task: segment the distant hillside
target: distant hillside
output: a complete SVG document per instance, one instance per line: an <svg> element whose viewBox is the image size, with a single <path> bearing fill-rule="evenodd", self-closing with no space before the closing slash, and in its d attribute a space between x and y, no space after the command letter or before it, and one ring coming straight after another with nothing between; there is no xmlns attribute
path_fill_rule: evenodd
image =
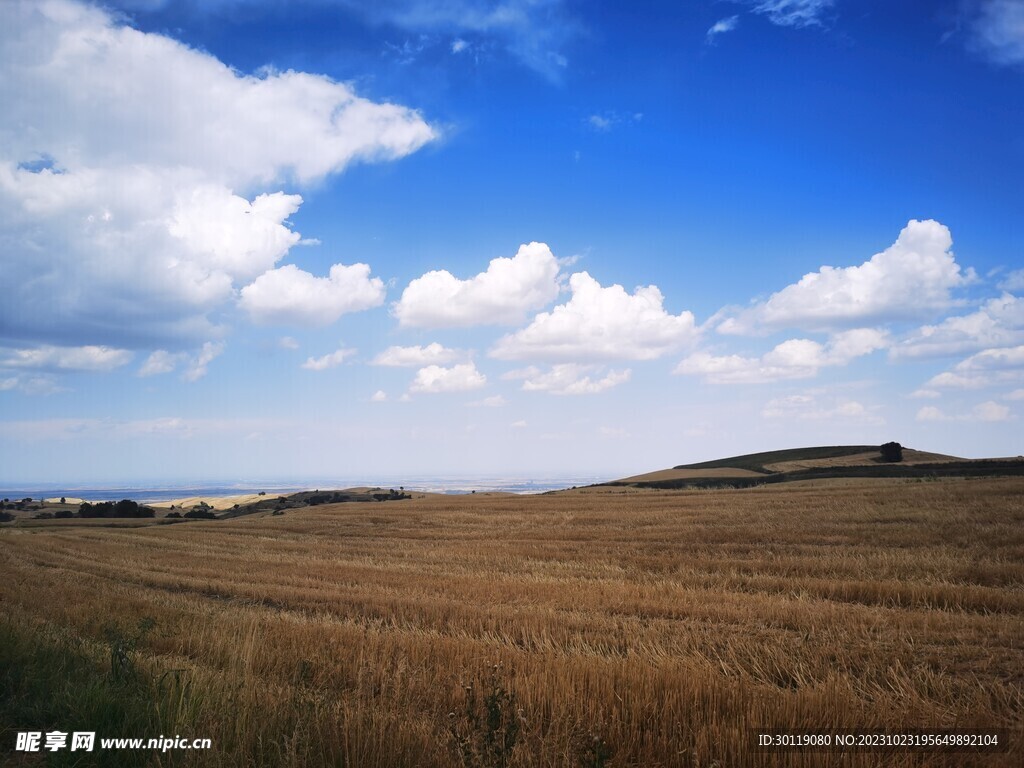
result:
<svg viewBox="0 0 1024 768"><path fill-rule="evenodd" d="M755 453L683 465L625 478L604 485L650 488L695 488L728 487L738 488L802 480L863 477L922 478L1013 475L1024 475L1024 459L981 459L975 460L905 448L901 462L887 462L882 458L879 446L820 446Z"/></svg>
<svg viewBox="0 0 1024 768"><path fill-rule="evenodd" d="M771 471L765 465L779 462L827 459L871 452L879 455L879 446L832 446L799 448L749 454L703 462L677 466L673 469L702 469L729 468L744 469L756 472L767 473Z"/></svg>

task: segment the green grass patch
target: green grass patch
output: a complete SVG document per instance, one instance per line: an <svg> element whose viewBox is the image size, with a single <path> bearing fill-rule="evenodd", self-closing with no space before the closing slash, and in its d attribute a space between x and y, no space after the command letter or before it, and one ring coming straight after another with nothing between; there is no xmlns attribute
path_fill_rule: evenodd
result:
<svg viewBox="0 0 1024 768"><path fill-rule="evenodd" d="M31 627L0 619L0 764L30 766L129 766L181 764L182 756L169 752L160 754L157 764L155 750L101 750L100 738L147 738L191 734L189 727L200 705L181 673L169 673L156 678L136 666L135 652L151 625L142 624L130 630L111 625L107 629L105 647L88 644L75 636L45 627ZM17 732L42 732L40 752L15 752ZM72 732L96 732L94 751L70 750ZM68 734L66 748L51 752L43 748L47 731L60 731Z"/></svg>

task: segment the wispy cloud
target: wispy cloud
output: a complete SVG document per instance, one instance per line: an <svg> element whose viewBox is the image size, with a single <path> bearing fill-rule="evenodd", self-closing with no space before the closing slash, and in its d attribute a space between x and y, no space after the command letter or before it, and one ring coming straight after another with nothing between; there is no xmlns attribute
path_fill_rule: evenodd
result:
<svg viewBox="0 0 1024 768"><path fill-rule="evenodd" d="M970 47L983 55L993 62L1000 65L1024 65L1024 3L1019 0L985 0L976 6L976 15L970 23L970 35L968 43Z"/></svg>
<svg viewBox="0 0 1024 768"><path fill-rule="evenodd" d="M719 20L709 28L706 34L706 43L713 44L718 36L732 31L737 28L739 21L739 15L734 15Z"/></svg>
<svg viewBox="0 0 1024 768"><path fill-rule="evenodd" d="M766 16L772 23L782 26L798 27L819 26L823 25L823 16L835 5L835 0L739 0L751 6L752 12Z"/></svg>

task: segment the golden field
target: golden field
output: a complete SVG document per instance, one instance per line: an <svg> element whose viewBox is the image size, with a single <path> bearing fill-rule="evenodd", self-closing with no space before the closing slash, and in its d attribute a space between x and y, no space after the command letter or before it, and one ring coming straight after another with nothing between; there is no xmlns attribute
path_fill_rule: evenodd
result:
<svg viewBox="0 0 1024 768"><path fill-rule="evenodd" d="M212 751L152 756L151 765L256 766L842 766L1022 765L1024 757L1024 482L1019 478L919 482L871 480L709 491L586 489L536 496L429 496L398 502L325 505L270 515L176 524L25 521L0 528L0 602L9 634L68 647L95 660L99 676L113 666L111 638L151 618L154 627L122 654L148 683L161 733L212 738ZM758 727L802 731L968 727L1008 729L1011 749L997 754L857 751L757 752L752 741ZM0 759L20 760L5 742Z"/></svg>

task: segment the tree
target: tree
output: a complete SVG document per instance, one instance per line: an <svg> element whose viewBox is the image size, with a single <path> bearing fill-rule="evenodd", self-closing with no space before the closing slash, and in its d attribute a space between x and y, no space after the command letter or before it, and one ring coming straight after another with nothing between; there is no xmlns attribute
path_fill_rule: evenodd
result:
<svg viewBox="0 0 1024 768"><path fill-rule="evenodd" d="M903 455L903 449L900 443L896 442L889 442L882 445L880 449L883 461L893 463L902 461Z"/></svg>

